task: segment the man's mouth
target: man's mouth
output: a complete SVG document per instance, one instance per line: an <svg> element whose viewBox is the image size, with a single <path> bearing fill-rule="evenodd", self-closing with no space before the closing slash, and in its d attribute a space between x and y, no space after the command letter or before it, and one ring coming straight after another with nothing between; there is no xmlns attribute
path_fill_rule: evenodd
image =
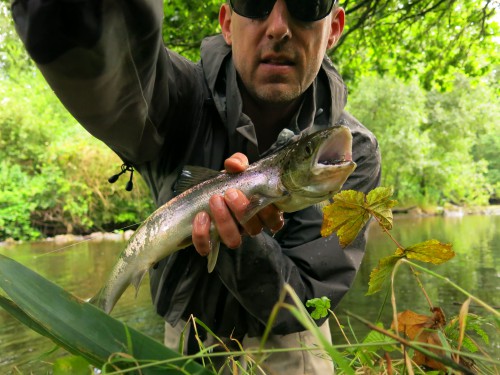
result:
<svg viewBox="0 0 500 375"><path fill-rule="evenodd" d="M280 66L293 66L295 65L293 61L286 59L264 59L260 61L262 62L260 63L264 64Z"/></svg>
<svg viewBox="0 0 500 375"><path fill-rule="evenodd" d="M261 58L261 63L264 64L278 66L292 66L296 65L293 57L291 54L287 54L279 53L281 54L271 53L266 53L268 54L263 54Z"/></svg>

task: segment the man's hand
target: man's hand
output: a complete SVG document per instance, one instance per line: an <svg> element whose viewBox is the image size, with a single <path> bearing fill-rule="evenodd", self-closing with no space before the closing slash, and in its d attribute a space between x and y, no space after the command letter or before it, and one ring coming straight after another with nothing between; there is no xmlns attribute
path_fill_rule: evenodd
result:
<svg viewBox="0 0 500 375"><path fill-rule="evenodd" d="M283 214L273 205L269 205L261 210L244 224L238 223L243 217L250 200L239 190L235 189L228 189L224 195L215 195L211 197L209 202L211 215L206 212L201 212L197 214L193 222L192 239L194 246L199 254L203 256L209 255L210 247L210 230L211 220L213 220L221 240L227 247L234 249L238 248L241 244L241 236L247 234L253 236L258 234L262 231L264 227L276 232L281 229L284 223L283 218ZM243 154L237 153L226 159L224 164L225 170L229 173L239 173L244 171L248 166L248 158Z"/></svg>

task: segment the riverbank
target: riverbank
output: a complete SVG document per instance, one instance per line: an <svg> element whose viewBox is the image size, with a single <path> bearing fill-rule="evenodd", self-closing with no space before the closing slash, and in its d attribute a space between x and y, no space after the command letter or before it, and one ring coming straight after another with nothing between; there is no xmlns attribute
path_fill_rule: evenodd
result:
<svg viewBox="0 0 500 375"><path fill-rule="evenodd" d="M476 215L495 216L500 215L500 205L495 205L476 207L463 207L449 204L445 206L431 207L408 206L410 207L397 207L393 208L393 212L394 216L426 217L431 216L456 217L461 217L471 215ZM115 242L128 241L134 232L133 230L125 230L127 231L107 232L94 232L87 235L62 234L37 240L45 242L52 242L58 245L87 241L95 241L93 242L108 241ZM7 246L22 243L25 241L18 241L10 238L0 242L0 246Z"/></svg>
<svg viewBox="0 0 500 375"><path fill-rule="evenodd" d="M63 234L52 237L43 238L35 241L46 242L52 242L57 245L62 245L70 243L84 242L87 241L99 242L104 241L117 242L128 241L135 231L131 230L126 230L128 231L112 232L95 232L85 235ZM0 241L0 246L6 246L19 244L25 241L17 241L13 239L8 239L5 241Z"/></svg>
<svg viewBox="0 0 500 375"><path fill-rule="evenodd" d="M485 215L487 216L500 215L500 205L480 206L465 207L449 204L443 206L422 207L418 206L400 207L393 208L393 215L408 215L416 217L427 216L461 217L468 215Z"/></svg>

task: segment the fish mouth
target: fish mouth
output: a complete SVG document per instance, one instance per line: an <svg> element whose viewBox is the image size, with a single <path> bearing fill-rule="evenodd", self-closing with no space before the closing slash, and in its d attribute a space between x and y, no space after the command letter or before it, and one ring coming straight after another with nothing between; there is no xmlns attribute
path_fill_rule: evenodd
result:
<svg viewBox="0 0 500 375"><path fill-rule="evenodd" d="M344 127L340 127L338 131L332 132L328 138L322 143L317 152L314 165L319 168L341 168L351 166L355 164L352 160L352 136L349 130Z"/></svg>

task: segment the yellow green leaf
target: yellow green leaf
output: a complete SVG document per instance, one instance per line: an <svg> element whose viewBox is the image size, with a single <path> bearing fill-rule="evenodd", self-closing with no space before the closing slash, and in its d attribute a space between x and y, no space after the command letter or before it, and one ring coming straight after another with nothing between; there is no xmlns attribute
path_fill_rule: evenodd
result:
<svg viewBox="0 0 500 375"><path fill-rule="evenodd" d="M385 281L391 274L396 264L402 257L397 255L393 255L381 259L377 267L373 269L370 275L369 286L368 292L365 294L371 295L380 291Z"/></svg>
<svg viewBox="0 0 500 375"><path fill-rule="evenodd" d="M376 217L381 226L388 230L392 229L393 223L393 219L392 208L396 205L397 201L391 199L393 192L393 188L379 187L369 192L366 198L367 203L367 207L370 211L372 215Z"/></svg>
<svg viewBox="0 0 500 375"><path fill-rule="evenodd" d="M359 232L370 218L369 213L365 208L365 197L364 193L351 190L347 190L339 193L334 196L334 203L323 208L324 217L321 234L324 238L335 232L337 232L341 246L345 247L354 240Z"/></svg>
<svg viewBox="0 0 500 375"><path fill-rule="evenodd" d="M441 264L451 259L455 256L455 252L452 249L452 245L450 244L442 243L437 240L433 239L414 245L408 247L404 250L404 254L408 259L412 259L434 264L436 265Z"/></svg>
<svg viewBox="0 0 500 375"><path fill-rule="evenodd" d="M341 246L344 247L351 243L368 221L371 215L374 215L382 226L388 230L392 228L393 217L391 208L397 203L389 198L392 196L392 189L380 187L373 190L367 195L361 192L350 190L343 191L337 194L333 198L334 202L323 209L324 215L323 224L321 234L324 238L335 232L337 233Z"/></svg>

